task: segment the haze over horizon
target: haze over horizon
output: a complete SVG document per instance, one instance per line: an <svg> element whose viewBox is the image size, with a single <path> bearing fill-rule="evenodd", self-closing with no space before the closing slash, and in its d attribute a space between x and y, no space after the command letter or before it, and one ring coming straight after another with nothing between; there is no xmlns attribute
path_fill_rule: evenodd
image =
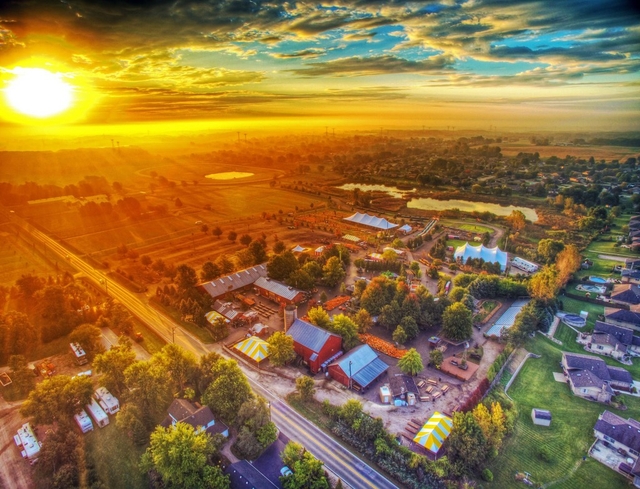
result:
<svg viewBox="0 0 640 489"><path fill-rule="evenodd" d="M73 88L74 102L58 119L20 117L3 101L1 124L6 135L99 133L111 126L126 130L187 131L203 128L234 131L239 120L254 129L268 124L274 128L363 127L461 129L498 127L502 130L640 131L640 15L628 0L551 2L483 0L430 2L332 1L313 3L244 1L167 1L151 2L74 0L63 2L9 0L0 5L0 88L5 92L22 68L45 68Z"/></svg>

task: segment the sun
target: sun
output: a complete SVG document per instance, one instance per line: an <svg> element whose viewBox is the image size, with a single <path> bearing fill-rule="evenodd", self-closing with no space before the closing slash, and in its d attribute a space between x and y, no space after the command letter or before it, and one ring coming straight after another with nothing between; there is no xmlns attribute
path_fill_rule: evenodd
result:
<svg viewBox="0 0 640 489"><path fill-rule="evenodd" d="M51 72L41 68L14 68L15 77L9 81L4 91L8 105L21 114L36 118L43 119L55 116L64 112L71 108L74 102L74 87L65 82L61 74Z"/></svg>

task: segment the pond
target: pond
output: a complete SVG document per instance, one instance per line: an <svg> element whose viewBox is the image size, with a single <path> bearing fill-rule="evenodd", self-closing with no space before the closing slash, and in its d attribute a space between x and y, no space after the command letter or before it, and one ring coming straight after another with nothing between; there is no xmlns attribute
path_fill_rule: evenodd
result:
<svg viewBox="0 0 640 489"><path fill-rule="evenodd" d="M533 222L537 221L538 217L536 211L531 208L515 206L504 206L492 203L478 202L454 199L446 200L439 200L431 198L414 198L406 204L410 208L425 210L448 210L456 208L464 212L489 212L501 216L506 216L511 214L515 210L521 211L529 221Z"/></svg>
<svg viewBox="0 0 640 489"><path fill-rule="evenodd" d="M366 184L348 183L336 188L343 190L351 191L357 188L364 192L368 191L372 191L383 192L387 194L392 197L401 198L415 191L415 188L410 190L402 190L396 187L392 186L388 186L372 184Z"/></svg>
<svg viewBox="0 0 640 489"><path fill-rule="evenodd" d="M210 174L204 177L216 180L229 180L233 179L246 178L254 175L254 173L242 172L238 172L232 171L234 172L225 172Z"/></svg>

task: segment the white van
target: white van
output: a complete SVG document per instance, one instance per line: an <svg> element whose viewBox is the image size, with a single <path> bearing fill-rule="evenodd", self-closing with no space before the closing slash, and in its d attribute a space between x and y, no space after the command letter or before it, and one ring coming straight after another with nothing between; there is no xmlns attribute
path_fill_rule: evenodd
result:
<svg viewBox="0 0 640 489"><path fill-rule="evenodd" d="M106 426L109 424L109 420L108 416L102 408L98 404L93 398L90 404L87 404L86 407L89 414L95 423L101 428Z"/></svg>
<svg viewBox="0 0 640 489"><path fill-rule="evenodd" d="M82 433L86 433L93 430L93 424L90 418L85 410L81 410L81 412L73 416L79 428L81 429Z"/></svg>

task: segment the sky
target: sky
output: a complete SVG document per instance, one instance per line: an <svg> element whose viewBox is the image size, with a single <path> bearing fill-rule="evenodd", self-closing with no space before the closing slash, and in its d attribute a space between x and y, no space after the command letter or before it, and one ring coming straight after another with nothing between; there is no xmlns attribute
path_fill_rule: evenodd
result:
<svg viewBox="0 0 640 489"><path fill-rule="evenodd" d="M162 0L3 0L0 4L0 90L5 90L20 68L39 67L60 75L74 90L74 106L67 117L37 120L38 125L102 126L107 125L162 125L201 121L229 128L243 120L301 127L312 124L345 127L403 127L562 130L640 130L640 11L628 0L591 1L559 0L380 1L376 0L290 2L251 0L208 1ZM0 111L0 124L13 127L33 124L30 120L12 118L10 108Z"/></svg>

